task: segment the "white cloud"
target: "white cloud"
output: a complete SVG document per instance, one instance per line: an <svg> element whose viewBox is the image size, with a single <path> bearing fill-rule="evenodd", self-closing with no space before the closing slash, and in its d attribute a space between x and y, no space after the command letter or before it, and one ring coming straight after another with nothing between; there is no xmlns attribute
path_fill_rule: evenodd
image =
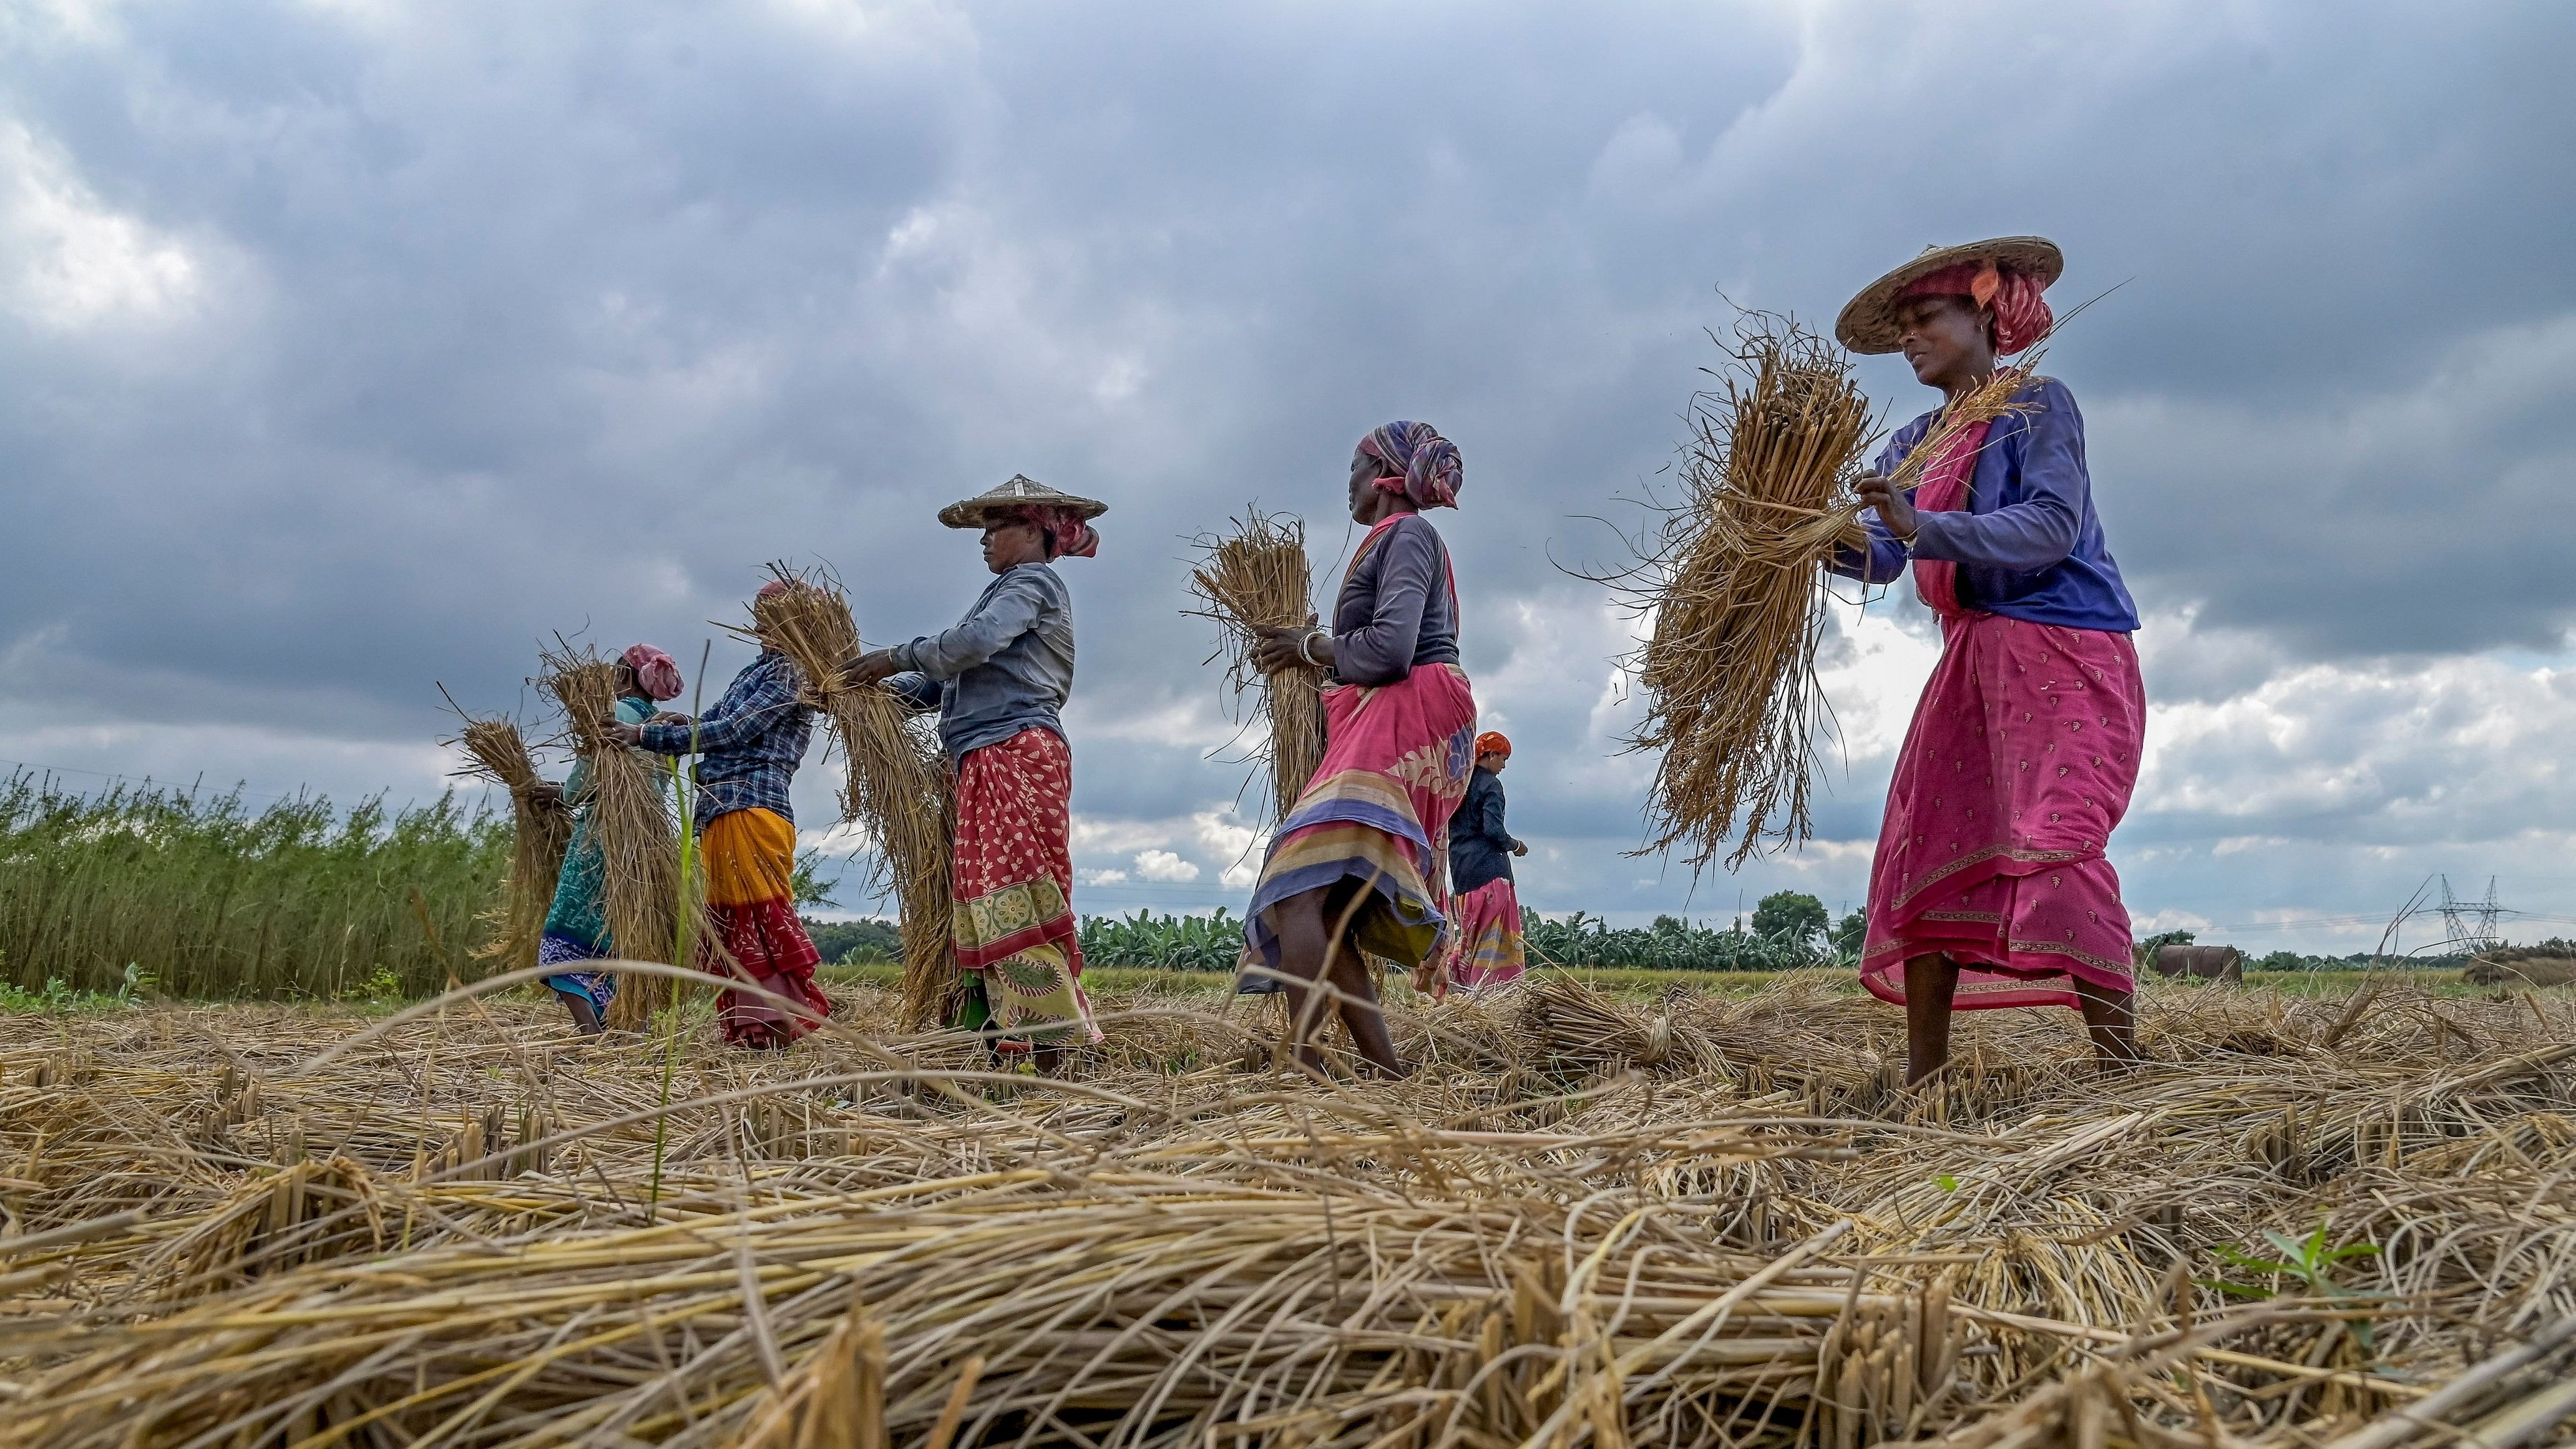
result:
<svg viewBox="0 0 2576 1449"><path fill-rule="evenodd" d="M1246 889L1257 880L1263 852L1267 845L1269 833L1266 829L1254 829L1229 814L1209 811L1192 816L1193 834L1203 852L1224 863L1220 868L1219 882L1228 888Z"/></svg>
<svg viewBox="0 0 2576 1449"><path fill-rule="evenodd" d="M0 252L14 259L14 274L7 277L5 294L12 309L48 327L71 332L111 319L158 321L184 313L195 302L201 280L199 264L185 245L100 202L57 149L40 141L23 123L0 124Z"/></svg>
<svg viewBox="0 0 2576 1449"><path fill-rule="evenodd" d="M1139 849L1163 846L1171 837L1170 827L1164 822L1127 819L1109 819L1076 812L1071 819L1069 838L1072 851L1077 854L1129 854Z"/></svg>
<svg viewBox="0 0 2576 1449"><path fill-rule="evenodd" d="M1837 619L1821 669L1843 728L1808 851L1703 879L1630 857L1651 762L1617 752L1638 707L1610 665L1633 631L1597 588L1558 573L1605 538L1586 518L1658 476L1728 296L1822 321L1857 284L1925 241L2038 228L2069 246L2068 299L2136 279L2069 329L2050 359L2087 406L2097 492L2114 549L2145 608L2153 763L2114 854L2143 918L2263 924L2360 915L2440 870L2576 915L2564 881L2567 627L2576 614L2554 481L2575 470L2576 334L2560 200L2576 182L2576 123L2554 71L2576 19L2548 6L2341 12L2264 0L2093 9L2001 0L1964 28L1937 5L1506 6L1475 27L1437 9L1048 8L825 0L633 17L590 8L315 4L242 13L231 64L182 8L60 3L0 18L13 66L0 137L0 447L14 483L0 557L0 745L38 761L416 796L442 786L440 680L476 709L524 707L533 643L559 631L662 642L690 666L764 558L831 559L872 639L949 625L985 581L969 540L929 521L951 499L1021 471L1108 499L1102 557L1068 564L1082 658L1072 705L1077 861L1124 901L1237 903L1259 864L1204 621L1182 617L1188 536L1257 500L1309 520L1321 594L1351 536L1336 496L1352 437L1392 414L1433 419L1467 452L1466 506L1437 518L1458 564L1466 654L1486 720L1519 746L1507 784L1532 904L1621 915L1720 914L1784 885L1857 900L1888 768L1936 644L1902 597ZM2035 56L2007 123L1939 102L2000 32ZM1338 106L1354 48L1400 54L1441 53L1406 108ZM818 764L795 790L810 841L853 853ZM1860 378L1899 417L1925 401L1897 362L1868 360ZM1149 882L1149 852L1216 877ZM748 656L718 636L711 688Z"/></svg>
<svg viewBox="0 0 2576 1449"><path fill-rule="evenodd" d="M1142 880L1166 883L1183 883L1196 881L1202 872L1199 866L1170 851L1154 849L1137 853L1133 862L1137 874Z"/></svg>

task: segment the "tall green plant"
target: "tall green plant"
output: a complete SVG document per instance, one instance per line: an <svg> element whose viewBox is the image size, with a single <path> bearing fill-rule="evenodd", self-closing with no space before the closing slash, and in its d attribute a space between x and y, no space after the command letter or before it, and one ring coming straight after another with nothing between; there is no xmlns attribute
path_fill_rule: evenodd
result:
<svg viewBox="0 0 2576 1449"><path fill-rule="evenodd" d="M422 994L444 986L450 956L462 963L493 928L480 916L498 900L509 857L511 824L505 812L467 811L452 797L393 811L378 797L343 812L319 795L301 795L252 811L238 791L217 794L149 785L82 794L22 771L0 784L0 981L30 991L56 979L75 991L114 992L131 964L169 993L185 997L343 997L393 982L403 993Z"/></svg>

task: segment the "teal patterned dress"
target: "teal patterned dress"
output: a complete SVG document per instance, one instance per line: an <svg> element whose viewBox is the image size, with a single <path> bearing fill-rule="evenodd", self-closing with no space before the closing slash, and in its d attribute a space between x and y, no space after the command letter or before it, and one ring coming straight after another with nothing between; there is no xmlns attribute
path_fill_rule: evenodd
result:
<svg viewBox="0 0 2576 1449"><path fill-rule="evenodd" d="M613 952L604 912L604 854L590 834L591 803L587 763L577 763L564 782L564 796L575 808L575 821L540 942L539 965L554 966L604 958ZM586 997L603 1012L615 994L615 976L603 971L566 969L543 978L555 992ZM642 725L657 708L647 699L631 696L618 699L615 716L621 724Z"/></svg>

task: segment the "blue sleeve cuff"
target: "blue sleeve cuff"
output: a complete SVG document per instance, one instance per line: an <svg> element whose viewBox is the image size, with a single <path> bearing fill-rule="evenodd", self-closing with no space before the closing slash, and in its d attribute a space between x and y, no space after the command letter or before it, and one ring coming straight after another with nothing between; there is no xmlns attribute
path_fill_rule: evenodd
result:
<svg viewBox="0 0 2576 1449"><path fill-rule="evenodd" d="M1958 562L1957 552L1948 530L1954 520L1968 519L1974 516L1963 511L1957 512L1917 511L1915 540L1909 551L1913 557L1939 561Z"/></svg>

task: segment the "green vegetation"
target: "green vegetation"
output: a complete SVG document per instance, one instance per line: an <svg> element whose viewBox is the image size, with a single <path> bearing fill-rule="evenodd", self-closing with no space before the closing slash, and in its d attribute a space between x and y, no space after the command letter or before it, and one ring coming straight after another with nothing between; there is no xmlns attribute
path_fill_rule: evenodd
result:
<svg viewBox="0 0 2576 1449"><path fill-rule="evenodd" d="M1794 944L1813 949L1828 932L1831 918L1821 900L1811 894L1791 891L1780 891L1764 897L1758 902L1751 921L1752 934L1767 940Z"/></svg>
<svg viewBox="0 0 2576 1449"><path fill-rule="evenodd" d="M2200 1284L2236 1298L2258 1301L2284 1295L2283 1279L2296 1283L2308 1299L2378 1297L2359 1293L2333 1280L2331 1269L2338 1263L2355 1258L2381 1255L2381 1246L2366 1241L2328 1247L2329 1223L2323 1220L2305 1239L2296 1239L2276 1230L2265 1229L2261 1235L2280 1256L2265 1257L2224 1246L2215 1248L2215 1256L2230 1266L2270 1277L2270 1284L2215 1278L2196 1279ZM2373 1348L2372 1324L2368 1317L2358 1316L2345 1320L2364 1351Z"/></svg>
<svg viewBox="0 0 2576 1449"><path fill-rule="evenodd" d="M479 970L471 952L490 937L510 847L508 815L466 811L452 797L396 812L374 799L342 813L320 796L300 796L253 811L239 795L147 786L81 796L25 773L0 780L0 1009L102 1010L156 991L181 997L388 1001L425 995ZM1534 964L1564 965L1604 991L1650 995L1679 984L1696 991L1748 989L1785 970L1847 967L1857 955L1864 918L1853 911L1836 923L1814 895L1777 891L1726 928L1662 916L1649 927L1616 929L1580 911L1559 922L1523 913ZM1240 953L1242 919L1222 909L1208 916L1087 917L1079 924L1083 954L1104 989L1221 989ZM846 980L900 958L900 933L890 919L807 923L823 958ZM2339 959L2277 952L2246 962L2272 986L2304 994L2349 992L2371 964L2370 952ZM2443 994L2470 994L2455 957L2402 959L2411 982ZM798 862L799 904L831 904L810 856ZM2142 944L2190 940L2176 931Z"/></svg>
<svg viewBox="0 0 2576 1449"><path fill-rule="evenodd" d="M894 922L880 918L841 922L827 922L806 918L804 922L824 962L850 965L899 961L901 957L900 934Z"/></svg>
<svg viewBox="0 0 2576 1449"><path fill-rule="evenodd" d="M1209 916L1152 916L1142 910L1126 918L1090 917L1080 923L1080 941L1086 964L1206 972L1232 972L1244 946L1244 922L1222 908Z"/></svg>
<svg viewBox="0 0 2576 1449"><path fill-rule="evenodd" d="M1815 907L1811 913L1796 905L1774 913L1773 920L1783 922L1778 935L1747 929L1740 921L1723 930L1708 926L1694 926L1679 917L1658 916L1650 927L1616 929L1578 910L1562 922L1550 922L1524 910L1524 934L1534 956L1553 963L1654 971L1774 972L1808 967L1833 959L1834 945L1825 939L1826 910L1809 895L1796 898ZM1781 899L1775 895L1764 902L1767 907Z"/></svg>
<svg viewBox="0 0 2576 1449"><path fill-rule="evenodd" d="M144 980L178 996L350 999L427 993L473 971L470 953L491 930L478 914L497 903L510 848L508 816L465 812L452 797L395 812L373 799L342 814L319 795L282 800L253 813L238 792L216 795L148 785L83 796L22 772L0 785L0 980L20 993L112 994Z"/></svg>

